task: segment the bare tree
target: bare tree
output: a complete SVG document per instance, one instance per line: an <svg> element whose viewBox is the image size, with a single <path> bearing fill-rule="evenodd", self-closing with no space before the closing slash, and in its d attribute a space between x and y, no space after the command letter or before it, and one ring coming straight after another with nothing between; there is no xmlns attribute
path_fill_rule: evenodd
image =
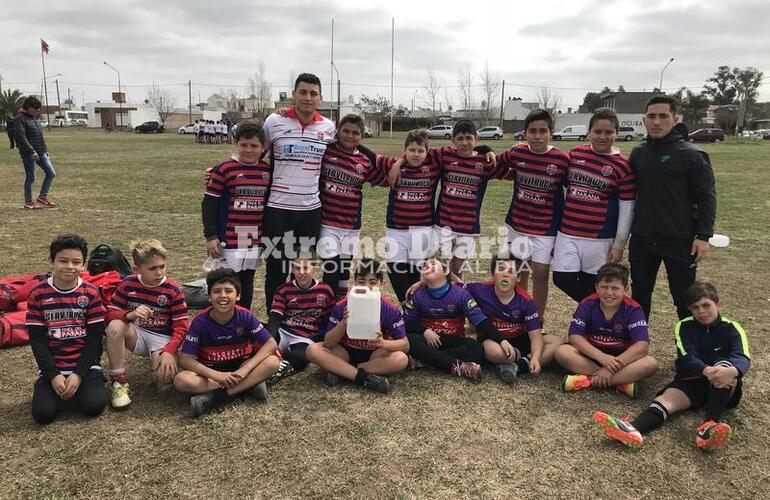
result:
<svg viewBox="0 0 770 500"><path fill-rule="evenodd" d="M499 75L491 71L487 62L486 61L483 69L479 76L482 83L482 89L484 96L484 105L482 121L483 121L482 125L487 125L492 121L492 117L495 113L495 104L499 101L500 85L500 80Z"/></svg>
<svg viewBox="0 0 770 500"><path fill-rule="evenodd" d="M466 111L471 109L473 106L473 77L469 65L462 65L459 67L458 84L460 91L460 95L463 101L463 106Z"/></svg>
<svg viewBox="0 0 770 500"><path fill-rule="evenodd" d="M560 107L561 103L561 96L557 93L553 91L550 87L542 86L535 93L539 104L541 108L552 112Z"/></svg>
<svg viewBox="0 0 770 500"><path fill-rule="evenodd" d="M444 87L443 90L443 101L447 112L451 112L453 108L453 99L448 87Z"/></svg>
<svg viewBox="0 0 770 500"><path fill-rule="evenodd" d="M382 122L392 112L393 107L390 101L379 93L376 96L372 97L365 95L361 95L361 102L365 105L364 110L367 118L371 118L375 120L377 125L377 135L380 135Z"/></svg>
<svg viewBox="0 0 770 500"><path fill-rule="evenodd" d="M220 90L219 94L222 98L223 102L226 112L230 114L235 113L242 111L240 103L240 98L236 89L231 88L227 90L221 89Z"/></svg>
<svg viewBox="0 0 770 500"><path fill-rule="evenodd" d="M162 123L165 124L166 119L172 114L176 106L176 95L169 89L160 87L154 83L146 89L146 98L149 105L157 112Z"/></svg>
<svg viewBox="0 0 770 500"><path fill-rule="evenodd" d="M271 96L271 83L267 78L265 62L260 61L255 72L254 77L250 77L248 81L250 92L249 98L252 104L252 108L257 117L264 117L268 108L270 107Z"/></svg>
<svg viewBox="0 0 770 500"><path fill-rule="evenodd" d="M439 79L433 71L426 67L427 74L427 78L423 86L426 94L425 101L427 105L431 107L433 116L435 117L437 104L440 98L440 92L442 88L442 85Z"/></svg>

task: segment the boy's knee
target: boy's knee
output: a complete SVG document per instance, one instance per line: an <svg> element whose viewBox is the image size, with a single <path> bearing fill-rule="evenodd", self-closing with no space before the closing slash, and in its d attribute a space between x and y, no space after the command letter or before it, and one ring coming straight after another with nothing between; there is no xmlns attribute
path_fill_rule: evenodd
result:
<svg viewBox="0 0 770 500"><path fill-rule="evenodd" d="M322 353L324 349L323 344L319 343L316 343L309 345L305 351L305 356L309 362L315 362L318 358L318 356Z"/></svg>
<svg viewBox="0 0 770 500"><path fill-rule="evenodd" d="M553 346L557 348L565 344L564 338L559 336L550 334L545 334L547 335L543 335L543 340L544 344Z"/></svg>
<svg viewBox="0 0 770 500"><path fill-rule="evenodd" d="M105 331L106 335L110 338L123 337L123 334L127 325L126 323L121 320L117 319L109 322Z"/></svg>
<svg viewBox="0 0 770 500"><path fill-rule="evenodd" d="M281 359L276 355L270 355L261 363L268 368L272 373L277 372L280 366Z"/></svg>
<svg viewBox="0 0 770 500"><path fill-rule="evenodd" d="M391 353L391 355L394 360L394 363L399 371L402 371L406 369L409 363L409 357L406 353L399 351Z"/></svg>
<svg viewBox="0 0 770 500"><path fill-rule="evenodd" d="M555 357L560 363L565 360L577 353L577 349L569 343L564 343L558 347L555 352Z"/></svg>
<svg viewBox="0 0 770 500"><path fill-rule="evenodd" d="M193 383L193 377L196 375L192 372L184 370L177 373L173 380L173 385L176 390L182 392L189 392L191 387Z"/></svg>
<svg viewBox="0 0 770 500"><path fill-rule="evenodd" d="M658 368L658 363L656 359L651 356L647 355L638 361L640 363L643 370L646 376L650 376L656 372Z"/></svg>
<svg viewBox="0 0 770 500"><path fill-rule="evenodd" d="M94 394L83 402L80 406L80 409L83 414L88 417L95 417L101 414L106 406L107 401L106 394Z"/></svg>
<svg viewBox="0 0 770 500"><path fill-rule="evenodd" d="M43 404L35 403L32 407L32 416L35 422L41 425L46 425L52 423L60 412L56 405L50 404Z"/></svg>

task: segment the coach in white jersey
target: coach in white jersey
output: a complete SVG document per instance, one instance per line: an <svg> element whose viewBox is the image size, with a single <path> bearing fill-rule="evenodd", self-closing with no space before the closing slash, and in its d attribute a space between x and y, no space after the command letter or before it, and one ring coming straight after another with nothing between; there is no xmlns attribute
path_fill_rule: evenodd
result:
<svg viewBox="0 0 770 500"><path fill-rule="evenodd" d="M272 181L263 226L264 235L274 242L282 238L274 251L269 244L267 248L265 292L266 307L270 310L274 293L278 286L285 282L289 269L289 262L283 250L283 237L290 233L295 238L309 237L318 240L321 222L321 204L319 196L319 181L322 159L328 143L334 140L336 131L333 122L317 113L317 108L322 99L320 79L313 74L303 73L296 78L293 94L293 104L284 117L274 113L265 120L264 129L267 141L270 146L272 172Z"/></svg>

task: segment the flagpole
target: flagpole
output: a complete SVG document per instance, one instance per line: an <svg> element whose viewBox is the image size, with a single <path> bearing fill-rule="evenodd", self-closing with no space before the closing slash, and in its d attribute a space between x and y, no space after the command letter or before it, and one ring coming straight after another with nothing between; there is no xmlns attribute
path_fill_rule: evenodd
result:
<svg viewBox="0 0 770 500"><path fill-rule="evenodd" d="M45 70L44 57L44 52L43 47L41 42L41 57L43 77L44 91L44 98L46 109L46 113L49 130L50 128L50 113L48 104L47 87L46 74Z"/></svg>

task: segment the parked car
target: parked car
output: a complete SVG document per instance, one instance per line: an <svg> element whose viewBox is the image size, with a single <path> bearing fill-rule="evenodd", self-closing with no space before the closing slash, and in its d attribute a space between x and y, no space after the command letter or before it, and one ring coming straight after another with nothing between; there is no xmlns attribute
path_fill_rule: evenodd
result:
<svg viewBox="0 0 770 500"><path fill-rule="evenodd" d="M440 138L451 139L452 135L453 127L449 125L437 125L430 128L426 131L429 138Z"/></svg>
<svg viewBox="0 0 770 500"><path fill-rule="evenodd" d="M484 138L501 139L505 133L501 127L493 126L486 126L488 127L483 127L477 130L478 137L484 139Z"/></svg>
<svg viewBox="0 0 770 500"><path fill-rule="evenodd" d="M553 134L553 139L557 141L560 140L572 140L585 141L587 134L587 126L583 125L575 125L573 126L568 126Z"/></svg>
<svg viewBox="0 0 770 500"><path fill-rule="evenodd" d="M618 131L617 140L627 141L625 142L631 141L639 135L643 135L636 131L635 127L621 126Z"/></svg>
<svg viewBox="0 0 770 500"><path fill-rule="evenodd" d="M725 141L725 135L723 130L718 128L706 128L702 129L699 129L689 134L688 138L689 142L709 142L713 143Z"/></svg>
<svg viewBox="0 0 770 500"><path fill-rule="evenodd" d="M136 133L162 133L165 131L165 127L157 121L149 121L141 124L134 129Z"/></svg>
<svg viewBox="0 0 770 500"><path fill-rule="evenodd" d="M526 131L522 130L518 132L517 132L513 135L514 139L519 140L524 140L525 136L525 132Z"/></svg>
<svg viewBox="0 0 770 500"><path fill-rule="evenodd" d="M178 132L178 133L183 135L186 134L190 134L194 133L194 124L189 124L179 127Z"/></svg>

